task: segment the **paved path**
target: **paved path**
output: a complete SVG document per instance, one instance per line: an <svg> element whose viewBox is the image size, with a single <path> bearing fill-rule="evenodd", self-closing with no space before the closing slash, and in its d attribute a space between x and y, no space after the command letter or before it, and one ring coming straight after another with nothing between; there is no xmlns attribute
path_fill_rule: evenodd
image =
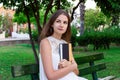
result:
<svg viewBox="0 0 120 80"><path fill-rule="evenodd" d="M26 38L14 38L8 37L10 38L0 39L0 46L12 45L17 44L26 43L30 43L30 39Z"/></svg>
<svg viewBox="0 0 120 80"><path fill-rule="evenodd" d="M10 38L0 39L0 41L9 41L22 40L31 40L27 38L14 38L8 37Z"/></svg>

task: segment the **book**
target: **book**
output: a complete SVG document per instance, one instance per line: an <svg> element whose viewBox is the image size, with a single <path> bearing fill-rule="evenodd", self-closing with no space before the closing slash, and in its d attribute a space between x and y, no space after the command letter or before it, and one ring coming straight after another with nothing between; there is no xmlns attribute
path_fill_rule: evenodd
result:
<svg viewBox="0 0 120 80"><path fill-rule="evenodd" d="M63 59L69 60L67 61L72 61L72 47L71 43L61 43L59 46L60 57L61 61Z"/></svg>

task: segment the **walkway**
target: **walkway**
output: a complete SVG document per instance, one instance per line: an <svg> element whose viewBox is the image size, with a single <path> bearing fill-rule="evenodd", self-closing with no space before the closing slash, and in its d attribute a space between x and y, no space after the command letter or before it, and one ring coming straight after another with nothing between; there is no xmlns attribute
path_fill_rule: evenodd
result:
<svg viewBox="0 0 120 80"><path fill-rule="evenodd" d="M30 43L30 39L26 38L7 38L3 39L0 39L0 46L12 45L16 44L27 43L29 44Z"/></svg>

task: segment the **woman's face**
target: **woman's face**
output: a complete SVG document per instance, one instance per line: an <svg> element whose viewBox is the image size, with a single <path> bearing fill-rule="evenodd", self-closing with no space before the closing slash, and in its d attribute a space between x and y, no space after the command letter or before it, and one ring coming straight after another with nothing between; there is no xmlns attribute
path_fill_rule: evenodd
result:
<svg viewBox="0 0 120 80"><path fill-rule="evenodd" d="M68 25L68 18L64 15L62 14L58 16L52 26L54 31L54 34L62 35L63 34L66 32Z"/></svg>

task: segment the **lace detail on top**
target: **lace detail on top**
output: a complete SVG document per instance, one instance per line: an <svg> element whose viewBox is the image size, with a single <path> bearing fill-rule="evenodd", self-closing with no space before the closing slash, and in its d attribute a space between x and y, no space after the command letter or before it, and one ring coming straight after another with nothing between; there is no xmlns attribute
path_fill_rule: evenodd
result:
<svg viewBox="0 0 120 80"><path fill-rule="evenodd" d="M60 61L59 48L59 44L64 43L68 43L66 41L61 39L61 40L55 38L51 36L47 38L49 40L52 50L52 55L57 54L55 55L59 55L59 61ZM53 58L54 58L54 57L53 56Z"/></svg>
<svg viewBox="0 0 120 80"><path fill-rule="evenodd" d="M61 40L55 38L51 36L47 38L49 41L52 47L53 45L57 50L59 48L59 44L62 43L68 43L66 41L61 39Z"/></svg>

